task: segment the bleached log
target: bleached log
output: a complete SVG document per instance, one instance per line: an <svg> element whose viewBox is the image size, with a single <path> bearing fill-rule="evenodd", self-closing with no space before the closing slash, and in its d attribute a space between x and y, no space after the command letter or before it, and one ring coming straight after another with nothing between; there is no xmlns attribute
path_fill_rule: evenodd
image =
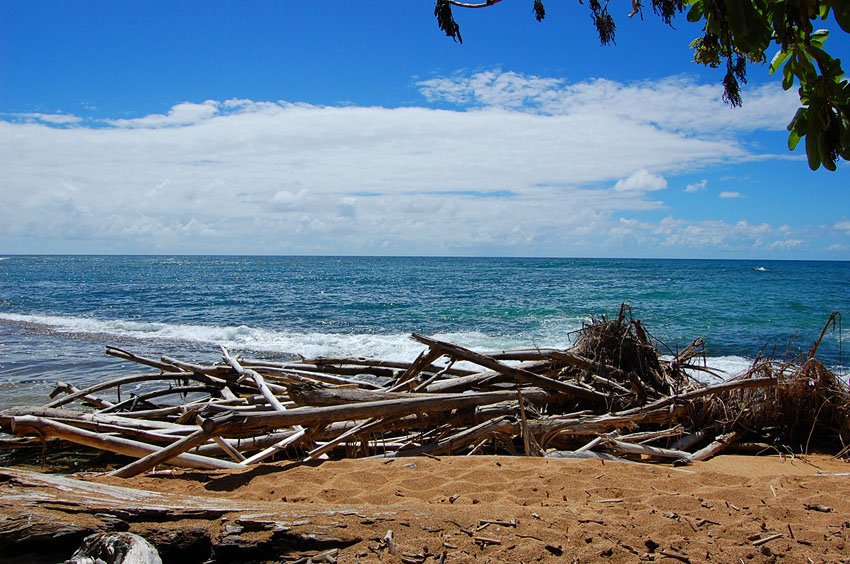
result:
<svg viewBox="0 0 850 564"><path fill-rule="evenodd" d="M568 396L604 403L606 395L569 383L542 376L521 368L513 367L491 358L460 346L428 338L417 334L412 334L414 339L429 346L434 351L440 351L444 354L456 359L469 361L512 378L521 383L532 385Z"/></svg>
<svg viewBox="0 0 850 564"><path fill-rule="evenodd" d="M151 469L160 464L168 462L172 459L201 444L205 443L212 436L201 428L194 433L178 440L168 446L151 453L131 463L109 473L110 475L122 478L130 478Z"/></svg>
<svg viewBox="0 0 850 564"><path fill-rule="evenodd" d="M72 394L79 393L81 390L72 384L60 381L59 380L54 390L50 393L50 398L54 398L61 393ZM83 394L85 395L79 396L82 401L97 408L106 408L112 406L113 403L96 396L89 394Z"/></svg>
<svg viewBox="0 0 850 564"><path fill-rule="evenodd" d="M512 400L515 396L515 391L505 392L485 392L473 394L446 394L439 397L419 397L323 407L302 407L280 412L272 412L244 415L235 413L203 419L202 424L203 428L212 434L230 436L245 436L260 431L264 432L273 429L287 427L300 424L304 426L349 420L396 417L414 414L437 413L498 403Z"/></svg>
<svg viewBox="0 0 850 564"><path fill-rule="evenodd" d="M723 451L726 447L735 441L739 435L737 432L733 431L732 432L719 436L711 443L705 447L697 451L692 454L688 454L683 458L689 462L702 461L707 460Z"/></svg>
<svg viewBox="0 0 850 564"><path fill-rule="evenodd" d="M156 549L142 537L136 534L127 532L111 532L107 533L95 533L84 538L80 548L63 564L96 564L108 562L118 564L163 564L160 556Z"/></svg>
<svg viewBox="0 0 850 564"><path fill-rule="evenodd" d="M621 452L630 454L677 459L685 458L690 454L686 452L645 445L634 444L611 438L604 438L604 444L608 447Z"/></svg>
<svg viewBox="0 0 850 564"><path fill-rule="evenodd" d="M46 438L56 438L97 449L133 457L144 457L161 450L159 447L138 441L89 431L40 417L26 416L12 418L12 429L15 434L36 434ZM238 467L234 463L192 454L181 454L172 459L168 460L171 465L205 469L222 469Z"/></svg>

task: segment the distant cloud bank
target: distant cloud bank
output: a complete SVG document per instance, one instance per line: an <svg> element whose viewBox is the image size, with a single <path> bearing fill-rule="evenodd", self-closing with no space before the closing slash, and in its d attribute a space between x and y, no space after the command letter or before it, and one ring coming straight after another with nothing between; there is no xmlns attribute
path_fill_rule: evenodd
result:
<svg viewBox="0 0 850 564"><path fill-rule="evenodd" d="M325 106L235 99L179 103L160 114L118 119L96 120L59 113L5 115L0 122L0 244L5 252L114 252L221 253L607 255L627 253L697 255L722 251L785 250L805 244L806 236L792 237L778 226L723 220L689 221L678 217L688 211L671 209L659 199L672 176L702 171L716 165L768 158L738 141L740 131L781 130L794 106L793 96L773 87L750 91L745 109L734 114L721 102L719 89L679 77L628 84L599 79L577 84L508 72L490 71L425 80L417 84L428 105L403 107ZM685 193L706 190L707 178L687 184ZM720 198L740 198L739 192L720 192ZM831 232L850 233L842 221ZM643 213L653 213L657 220L637 219Z"/></svg>

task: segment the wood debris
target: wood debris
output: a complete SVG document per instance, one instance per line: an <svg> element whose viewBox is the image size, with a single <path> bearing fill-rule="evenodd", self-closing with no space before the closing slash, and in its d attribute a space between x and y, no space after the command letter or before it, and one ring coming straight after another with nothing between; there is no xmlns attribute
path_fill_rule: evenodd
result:
<svg viewBox="0 0 850 564"><path fill-rule="evenodd" d="M664 345L653 338L624 304L616 318L588 322L570 349L536 349L482 352L416 334L412 337L426 347L412 363L356 358L319 358L282 362L241 358L222 346L222 360L211 364L187 362L164 356L157 360L109 346L107 354L154 369L149 372L120 377L82 389L60 381L47 405L15 408L0 412L0 430L19 438L1 443L11 449L44 444L50 450L72 443L135 459L112 471L115 476L130 477L164 464L205 469L240 468L272 459L309 460L328 458L425 456L438 462L443 455L498 454L654 462L689 463L706 459L739 443L842 447L850 441L848 389L815 358L816 345L801 359L790 361L758 358L746 372L715 385L702 384L691 375L696 371L707 371L703 341L699 338L676 354L661 355ZM144 390L129 397L119 391L132 383Z"/></svg>

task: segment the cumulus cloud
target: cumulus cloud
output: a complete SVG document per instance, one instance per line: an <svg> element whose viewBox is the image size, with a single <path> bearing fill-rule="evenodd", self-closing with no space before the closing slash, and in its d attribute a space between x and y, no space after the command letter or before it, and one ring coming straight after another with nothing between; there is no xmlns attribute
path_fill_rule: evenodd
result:
<svg viewBox="0 0 850 564"><path fill-rule="evenodd" d="M723 191L719 193L719 197L725 199L733 199L740 198L743 196L741 192L735 191Z"/></svg>
<svg viewBox="0 0 850 564"><path fill-rule="evenodd" d="M128 128L156 128L192 125L211 118L218 115L220 104L212 100L208 100L202 103L195 103L185 102L173 106L167 114L152 114L140 118L107 120L107 123L117 127Z"/></svg>
<svg viewBox="0 0 850 564"><path fill-rule="evenodd" d="M846 220L844 221L838 222L833 226L835 230L843 231L850 235L850 220Z"/></svg>
<svg viewBox="0 0 850 564"><path fill-rule="evenodd" d="M708 183L708 179L703 179L697 182L688 184L683 191L690 193L697 192L701 191L705 189Z"/></svg>
<svg viewBox="0 0 850 564"><path fill-rule="evenodd" d="M713 89L679 78L630 85L600 80L571 85L557 79L494 72L426 81L419 86L430 99L465 104L462 108L330 106L238 99L180 103L160 114L63 127L45 120L0 120L0 244L13 250L47 252L114 252L127 249L149 252L420 254L584 254L632 236L678 248L723 236L755 244L750 226L732 228L675 219L635 226L620 217L665 209L653 196L666 187L671 175L758 157L736 140L735 131L774 127L765 116L780 113L781 99L765 93L748 97L750 110L723 124L722 112L730 112ZM764 248L777 240L805 239L792 233L769 232L761 235ZM675 113L711 117L686 124Z"/></svg>
<svg viewBox="0 0 850 564"><path fill-rule="evenodd" d="M653 191L665 189L667 186L667 181L663 176L651 173L645 169L641 169L636 171L626 178L618 180L614 186L614 191Z"/></svg>

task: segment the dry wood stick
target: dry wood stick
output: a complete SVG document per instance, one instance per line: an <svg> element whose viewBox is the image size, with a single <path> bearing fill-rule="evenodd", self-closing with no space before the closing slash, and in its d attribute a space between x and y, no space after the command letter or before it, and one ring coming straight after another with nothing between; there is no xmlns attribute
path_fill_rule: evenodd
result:
<svg viewBox="0 0 850 564"><path fill-rule="evenodd" d="M361 388L377 390L383 387L367 381L341 377L335 375L318 372L292 368L264 368L257 371L269 376L296 376L299 380L307 379L325 383L341 385L354 385Z"/></svg>
<svg viewBox="0 0 850 564"><path fill-rule="evenodd" d="M261 375L255 371L250 369L244 369L235 358L232 357L224 346L220 346L225 360L241 377L249 377L253 379L264 397L276 411L281 412L287 411L286 409L269 389ZM278 450L285 448L301 439L305 436L306 431L302 425L293 425L296 433L259 453L251 457L242 460L240 464L245 465L256 463L270 456Z"/></svg>
<svg viewBox="0 0 850 564"><path fill-rule="evenodd" d="M215 388L204 385L197 385L195 386L176 386L136 395L117 403L99 410L99 413L109 413L119 411L128 406L132 406L136 403L145 401L159 397L175 394L185 394L197 392L205 392L210 393L217 390Z"/></svg>
<svg viewBox="0 0 850 564"><path fill-rule="evenodd" d="M247 466L264 460L275 453L302 439L306 434L306 430L302 427L298 426L297 430L290 435L258 453L241 461L239 466Z"/></svg>
<svg viewBox="0 0 850 564"><path fill-rule="evenodd" d="M40 407L15 407L0 411L0 424L12 417L29 416L47 418L75 425L87 424L93 428L100 424L107 424L129 428L148 430L170 430L180 432L191 432L195 430L196 426L182 425L170 422L160 421L141 420L134 417L128 417L116 415L105 415L64 409Z"/></svg>
<svg viewBox="0 0 850 564"><path fill-rule="evenodd" d="M164 372L174 372L174 366L157 360L141 356L117 347L107 346L106 349L106 354L112 356L147 366L159 369Z"/></svg>
<svg viewBox="0 0 850 564"><path fill-rule="evenodd" d="M719 436L711 443L705 447L691 454L687 454L684 458L690 462L706 460L718 454L738 438L738 433L734 431L720 436Z"/></svg>
<svg viewBox="0 0 850 564"><path fill-rule="evenodd" d="M72 384L60 381L59 380L55 389L51 393L49 397L54 398L61 393L74 394L81 392L81 390ZM95 407L100 408L106 408L112 406L113 403L96 396L89 394L85 394L77 397L90 404Z"/></svg>
<svg viewBox="0 0 850 564"><path fill-rule="evenodd" d="M63 397L46 404L45 407L52 408L60 407L76 400L81 397L106 389L120 386L125 384L149 381L174 380L194 380L202 383L211 385L224 384L223 380L213 378L205 375L201 375L185 372L165 372L165 373L129 375L93 385L79 391Z"/></svg>
<svg viewBox="0 0 850 564"><path fill-rule="evenodd" d="M687 457L689 453L682 451L676 451L669 449L635 444L611 438L606 437L604 442L606 446L618 451L631 454L678 459Z"/></svg>
<svg viewBox="0 0 850 564"><path fill-rule="evenodd" d="M232 357L226 347L222 345L221 348L224 360L230 365L240 378L251 378L256 384L258 389L269 404L277 411L283 411L286 409L272 392L261 375L255 371L250 369L244 369L236 359Z"/></svg>
<svg viewBox="0 0 850 564"><path fill-rule="evenodd" d="M405 456L418 456L426 453L434 455L447 455L452 454L495 433L513 433L516 429L516 422L513 418L503 417L498 417L434 442L417 447L397 451L392 456L400 457Z"/></svg>
<svg viewBox="0 0 850 564"><path fill-rule="evenodd" d="M614 415L627 415L639 413L645 410L657 408L707 395L718 394L733 390L760 387L775 386L778 382L777 377L763 377L759 378L751 378L729 381L680 394L665 397L648 404L628 410L618 412Z"/></svg>
<svg viewBox="0 0 850 564"><path fill-rule="evenodd" d="M387 391L392 392L408 389L416 383L415 379L426 366L430 366L433 362L442 356L442 353L432 349L421 352L410 366Z"/></svg>
<svg viewBox="0 0 850 564"><path fill-rule="evenodd" d="M314 460L336 447L338 445L357 435L368 432L373 429L380 427L383 423L383 419L369 419L346 431L337 437L326 443L310 451L304 461Z"/></svg>
<svg viewBox="0 0 850 564"><path fill-rule="evenodd" d="M280 412L271 412L251 414L240 414L234 413L203 419L202 424L207 431L216 435L235 436L245 436L257 431L263 431L300 424L305 425L320 424L338 421L394 417L417 414L442 412L498 403L515 399L515 391L505 392L485 392L474 394L445 394L437 398L427 397L415 397L411 399L379 401L324 407L302 407Z"/></svg>
<svg viewBox="0 0 850 564"><path fill-rule="evenodd" d="M213 437L213 439L220 448L225 453L238 463L242 462L247 459L242 453L238 451L235 447L224 439L220 437Z"/></svg>
<svg viewBox="0 0 850 564"><path fill-rule="evenodd" d="M455 359L466 360L506 375L514 379L518 382L538 386L542 388L570 396L601 402L605 400L606 396L597 392L569 383L556 380L536 374L525 369L513 367L469 349L425 337L414 333L412 337L416 340L431 347L431 351L439 351Z"/></svg>
<svg viewBox="0 0 850 564"><path fill-rule="evenodd" d="M14 433L23 434L34 432L44 437L58 438L93 448L133 457L142 457L161 451L158 447L142 442L89 431L40 417L27 416L13 417ZM182 453L168 461L172 465L206 469L223 469L238 467L234 463L192 454Z"/></svg>
<svg viewBox="0 0 850 564"><path fill-rule="evenodd" d="M124 478L130 478L151 469L159 464L167 462L179 455L184 453L189 450L206 442L212 436L203 429L199 430L165 447L143 457L131 463L109 473L109 475Z"/></svg>

